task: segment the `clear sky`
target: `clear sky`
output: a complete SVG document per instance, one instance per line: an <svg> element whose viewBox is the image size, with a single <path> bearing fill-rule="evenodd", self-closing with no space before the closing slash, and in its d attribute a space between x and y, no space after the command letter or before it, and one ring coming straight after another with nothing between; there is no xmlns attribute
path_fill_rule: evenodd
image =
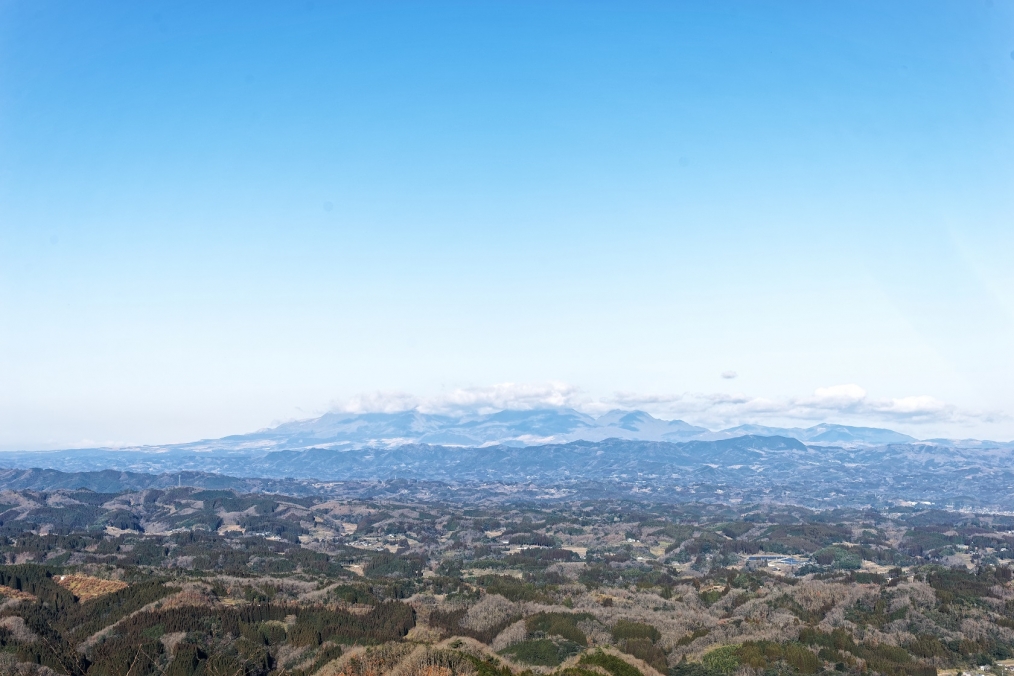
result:
<svg viewBox="0 0 1014 676"><path fill-rule="evenodd" d="M567 3L60 2L4 0L0 10L0 449L181 441L241 432L339 407L359 409L474 401L511 407L561 402L594 411L621 405L704 424L850 422L886 426L923 436L1014 438L1014 3L1007 1Z"/></svg>

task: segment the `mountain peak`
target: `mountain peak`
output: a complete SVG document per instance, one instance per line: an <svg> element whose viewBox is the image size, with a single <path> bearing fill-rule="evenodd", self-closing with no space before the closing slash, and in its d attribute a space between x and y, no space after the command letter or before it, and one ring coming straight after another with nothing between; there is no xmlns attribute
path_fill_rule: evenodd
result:
<svg viewBox="0 0 1014 676"><path fill-rule="evenodd" d="M580 440L597 442L612 438L624 440L659 441L720 440L746 436L790 438L811 445L871 446L914 442L915 438L889 429L822 423L806 428L786 428L752 424L744 424L714 432L681 420L659 419L642 410L614 409L596 417L568 408L542 408L522 410L509 409L490 413L447 414L425 413L415 409L391 413L378 412L362 413L330 412L313 419L289 422L248 435L229 437L229 443L246 443L255 441L281 448L304 448L310 445L353 447L415 443L478 447L494 444L504 444L525 446L549 443L563 443Z"/></svg>

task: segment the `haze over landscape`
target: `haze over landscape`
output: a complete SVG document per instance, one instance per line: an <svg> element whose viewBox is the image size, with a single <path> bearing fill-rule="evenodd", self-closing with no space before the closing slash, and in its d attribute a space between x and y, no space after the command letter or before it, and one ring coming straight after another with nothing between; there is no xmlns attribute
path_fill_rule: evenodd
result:
<svg viewBox="0 0 1014 676"><path fill-rule="evenodd" d="M362 410L387 410L407 398L430 403L519 383L483 406L499 410L554 405L635 409L714 428L750 423L789 427L827 422L893 427L917 437L1014 438L1014 281L1009 264L1014 206L1014 67L1010 4L918 3L699 5L438 5L178 5L170 12L124 2L93 7L11 2L0 7L0 342L0 446L11 450L183 442L244 432L354 404Z"/></svg>
<svg viewBox="0 0 1014 676"><path fill-rule="evenodd" d="M1014 676L1014 0L572 2L341 2L0 0L0 676Z"/></svg>

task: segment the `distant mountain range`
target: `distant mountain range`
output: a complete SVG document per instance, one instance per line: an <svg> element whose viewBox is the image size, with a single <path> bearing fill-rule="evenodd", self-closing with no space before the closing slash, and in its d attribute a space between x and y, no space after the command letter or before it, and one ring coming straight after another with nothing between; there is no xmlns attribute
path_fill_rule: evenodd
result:
<svg viewBox="0 0 1014 676"><path fill-rule="evenodd" d="M519 448L612 440L667 443L710 442L743 438L790 440L806 446L857 449L903 444L918 444L975 450L1014 449L1014 444L972 440L934 440L918 442L913 437L887 429L822 423L808 428L780 428L750 424L714 431L678 420L660 420L642 411L614 410L596 418L572 409L543 409L452 416L409 411L392 413L329 413L312 419L289 422L251 433L179 444L122 448L71 449L62 451L0 453L0 467L40 467L70 471L91 471L110 469L150 472L191 470L247 476L269 453L311 450L320 451L378 450L428 446L446 449L498 447Z"/></svg>
<svg viewBox="0 0 1014 676"><path fill-rule="evenodd" d="M895 499L957 506L1014 508L1014 442L920 440L886 429L822 424L807 428L773 428L750 424L714 432L682 421L663 421L641 411L612 411L596 418L567 408L526 411L503 411L486 415L434 415L412 411L397 413L328 413L316 419L290 422L248 434L174 445L129 448L0 453L0 486L165 486L177 482L270 491L298 484L306 491L331 490L336 483L410 481L452 486L454 491L509 486L570 491L570 495L619 495L666 500L704 499L790 502L815 505L886 504Z"/></svg>
<svg viewBox="0 0 1014 676"><path fill-rule="evenodd" d="M329 413L314 419L289 422L253 433L166 447L199 450L214 450L393 447L409 444L473 447L493 445L522 446L614 439L649 441L708 441L746 436L777 436L795 439L810 444L841 445L877 445L914 442L914 438L888 429L822 424L807 428L779 428L756 425L745 425L716 432L678 420L669 421L658 419L642 411L615 410L596 418L572 409L542 409L453 416L408 411L395 413Z"/></svg>
<svg viewBox="0 0 1014 676"><path fill-rule="evenodd" d="M389 446L409 443L475 447L493 444L522 446L583 440L598 441L610 438L667 441L694 439L711 432L705 428L694 426L680 420L670 421L659 420L642 411L613 411L596 418L571 409L543 409L522 411L502 411L490 414L454 416L426 414L415 411L364 414L330 413L314 419L286 423L242 438L256 437L272 443L280 442L290 447L293 443L332 444L368 446L376 445Z"/></svg>
<svg viewBox="0 0 1014 676"><path fill-rule="evenodd" d="M350 414L346 413L329 413L315 419L286 423L274 428L232 438L290 447L302 445L350 445L357 446L419 444L478 447L491 444L520 446L577 441L601 441L607 439L623 439L649 441L717 440L749 435L789 437L809 443L874 445L912 442L913 437L885 429L823 424L808 428L781 428L747 425L716 432L678 420L660 420L642 411L615 410L596 418L571 409L545 409L525 411L505 411L484 415L449 416L424 414L419 412Z"/></svg>
<svg viewBox="0 0 1014 676"><path fill-rule="evenodd" d="M816 507L865 506L883 507L920 503L952 508L1014 510L1014 454L1010 445L958 448L921 442L847 447L806 443L790 437L747 435L727 439L672 442L612 439L529 446L493 445L474 447L416 444L351 448L308 447L217 450L174 448L158 450L95 450L5 454L0 461L13 469L0 471L0 488L61 488L168 487L174 484L249 490L334 494L379 490L385 493L401 482L410 493L424 487L432 495L511 498L589 499L593 496L668 502L787 503Z"/></svg>

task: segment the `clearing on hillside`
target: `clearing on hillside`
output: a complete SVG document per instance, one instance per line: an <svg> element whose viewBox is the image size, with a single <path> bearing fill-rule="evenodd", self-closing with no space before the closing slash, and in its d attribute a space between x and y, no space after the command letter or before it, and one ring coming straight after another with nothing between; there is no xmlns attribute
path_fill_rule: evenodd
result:
<svg viewBox="0 0 1014 676"><path fill-rule="evenodd" d="M80 575L58 575L53 578L55 582L72 593L82 602L107 594L115 592L127 587L127 583L117 580L110 580Z"/></svg>
<svg viewBox="0 0 1014 676"><path fill-rule="evenodd" d="M37 597L35 595L3 585L0 585L0 597L12 599L35 601Z"/></svg>

